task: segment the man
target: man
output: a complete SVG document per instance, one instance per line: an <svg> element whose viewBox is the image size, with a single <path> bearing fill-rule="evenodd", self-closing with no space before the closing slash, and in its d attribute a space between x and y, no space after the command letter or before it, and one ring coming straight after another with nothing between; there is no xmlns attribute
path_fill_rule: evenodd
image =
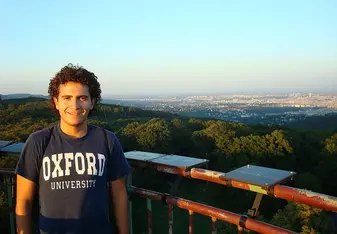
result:
<svg viewBox="0 0 337 234"><path fill-rule="evenodd" d="M128 225L127 193L125 186L125 177L129 172L129 166L126 160L121 146L115 134L99 127L88 125L88 116L95 106L101 99L101 90L96 75L81 67L69 64L61 69L50 82L48 90L53 108L59 113L60 119L58 124L50 128L43 129L30 135L25 144L16 168L17 178L16 215L17 231L21 234L32 234L32 205L35 192L39 194L40 211L39 224L40 233L56 234L85 234L90 233L109 234L113 233L108 217L109 199L113 201L114 212L119 234L129 234Z"/></svg>

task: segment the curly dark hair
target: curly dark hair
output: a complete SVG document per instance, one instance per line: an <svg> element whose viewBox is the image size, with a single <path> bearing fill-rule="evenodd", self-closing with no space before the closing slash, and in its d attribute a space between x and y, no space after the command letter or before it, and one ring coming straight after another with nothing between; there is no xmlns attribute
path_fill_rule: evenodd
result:
<svg viewBox="0 0 337 234"><path fill-rule="evenodd" d="M95 109L97 103L101 101L101 91L100 84L97 80L97 78L95 74L89 71L78 65L74 65L70 63L62 68L50 81L48 91L50 97L50 101L53 111L58 112L54 103L53 98L58 98L59 92L59 86L68 82L78 82L84 85L87 85L89 89L90 97L94 104L94 108L89 114Z"/></svg>

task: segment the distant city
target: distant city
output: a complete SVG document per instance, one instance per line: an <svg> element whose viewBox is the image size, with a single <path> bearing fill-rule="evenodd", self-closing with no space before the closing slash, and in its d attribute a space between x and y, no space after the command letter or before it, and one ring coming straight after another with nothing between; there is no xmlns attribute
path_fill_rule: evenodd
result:
<svg viewBox="0 0 337 234"><path fill-rule="evenodd" d="M168 96L127 97L125 96L111 97L111 99L103 99L102 103L107 104L114 104L140 108L146 110L150 110L167 112L191 118L199 118L218 119L249 124L278 125L283 125L295 121L305 119L310 116L315 116L331 114L337 114L337 94L327 93L283 93L281 94L242 94L210 95L190 95ZM27 94L11 94L7 95L0 95L2 100L20 98L31 97L48 98L48 96Z"/></svg>
<svg viewBox="0 0 337 234"><path fill-rule="evenodd" d="M305 119L309 116L320 115L325 115L331 113L337 113L337 94L315 93L292 93L290 94L270 94L234 95L236 94L228 95L179 96L163 97L129 98L121 98L113 100L104 100L103 103L137 107L142 109L168 112L189 117L219 119L237 122L260 124L285 124L297 120Z"/></svg>

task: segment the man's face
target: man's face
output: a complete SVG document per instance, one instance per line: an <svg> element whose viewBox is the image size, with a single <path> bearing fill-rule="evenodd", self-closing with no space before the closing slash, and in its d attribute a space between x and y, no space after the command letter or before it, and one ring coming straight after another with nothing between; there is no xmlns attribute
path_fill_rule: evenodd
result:
<svg viewBox="0 0 337 234"><path fill-rule="evenodd" d="M87 118L89 113L93 108L94 104L91 99L88 86L82 84L77 82L68 82L59 86L59 94L57 98L54 98L54 101L56 108L59 112L63 125L68 126L76 127L86 123Z"/></svg>

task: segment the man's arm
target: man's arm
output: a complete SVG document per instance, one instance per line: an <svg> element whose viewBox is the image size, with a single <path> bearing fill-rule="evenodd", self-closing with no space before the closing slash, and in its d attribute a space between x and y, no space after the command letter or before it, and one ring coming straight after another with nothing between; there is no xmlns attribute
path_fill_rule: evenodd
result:
<svg viewBox="0 0 337 234"><path fill-rule="evenodd" d="M111 190L111 194L113 202L113 206L114 212L119 234L129 234L129 227L128 206L128 198L126 189L125 184L125 180L124 178L120 178L116 180L111 182L110 181Z"/></svg>
<svg viewBox="0 0 337 234"><path fill-rule="evenodd" d="M34 197L35 189L35 183L19 175L17 175L17 183L16 202L16 206L15 210L16 216L16 221L17 233L20 234L31 234L32 232L32 224L31 226L32 218L32 205Z"/></svg>

